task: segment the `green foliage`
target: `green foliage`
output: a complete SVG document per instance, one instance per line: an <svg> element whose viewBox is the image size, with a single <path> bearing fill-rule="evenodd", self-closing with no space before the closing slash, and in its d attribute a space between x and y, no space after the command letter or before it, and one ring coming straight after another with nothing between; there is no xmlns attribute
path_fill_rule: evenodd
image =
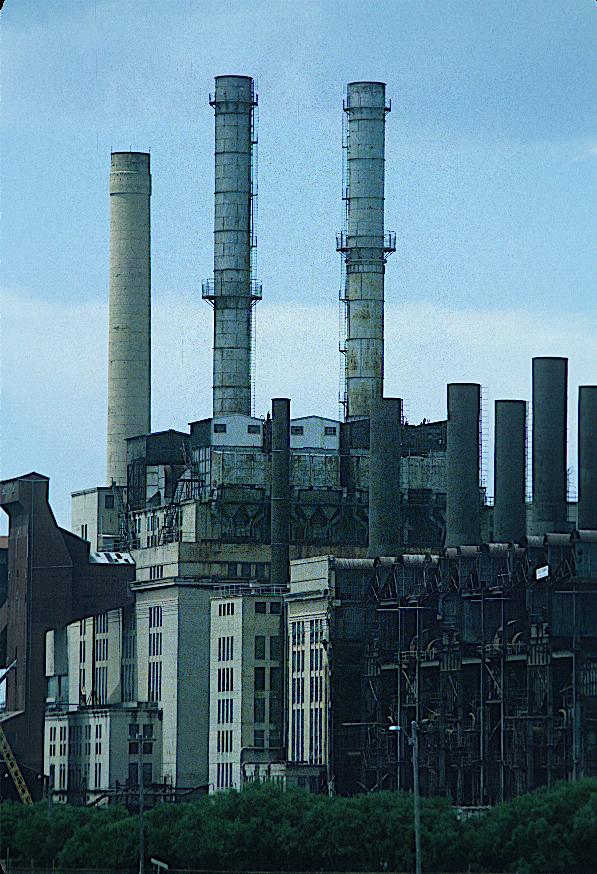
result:
<svg viewBox="0 0 597 874"><path fill-rule="evenodd" d="M240 871L412 871L414 867L413 796L386 792L334 799L297 790L283 791L275 784L250 785L241 793L229 791L181 805L160 805L146 814L145 828L147 853L168 863L171 868ZM491 872L590 874L596 870L597 840L597 780L588 780L573 784L563 784L525 796L492 809L478 819L461 824L446 799L422 799L423 870L427 873L473 870ZM97 868L134 871L138 864L138 820L119 808L76 808L55 804L50 812L44 803L29 807L8 802L0 805L0 853L4 856L8 848L14 864L51 868Z"/></svg>

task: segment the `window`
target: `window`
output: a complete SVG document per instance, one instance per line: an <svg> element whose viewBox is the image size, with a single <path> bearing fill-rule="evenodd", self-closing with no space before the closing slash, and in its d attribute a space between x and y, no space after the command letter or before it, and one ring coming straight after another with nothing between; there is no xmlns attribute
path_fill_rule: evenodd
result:
<svg viewBox="0 0 597 874"><path fill-rule="evenodd" d="M265 614L266 612L266 602L256 601L255 604L255 613L258 614Z"/></svg>
<svg viewBox="0 0 597 874"><path fill-rule="evenodd" d="M281 687L281 669L278 667L271 667L270 670L270 691L280 691Z"/></svg>
<svg viewBox="0 0 597 874"><path fill-rule="evenodd" d="M262 660L260 659L265 659L265 636L259 635L255 637L255 659Z"/></svg>
<svg viewBox="0 0 597 874"><path fill-rule="evenodd" d="M246 579L251 577L251 565L252 564L243 562L241 565L241 576Z"/></svg>
<svg viewBox="0 0 597 874"><path fill-rule="evenodd" d="M213 428L214 433L226 433L227 429L227 425L223 423L214 423Z"/></svg>
<svg viewBox="0 0 597 874"><path fill-rule="evenodd" d="M265 667L255 667L255 676L254 687L256 691L265 691Z"/></svg>
<svg viewBox="0 0 597 874"><path fill-rule="evenodd" d="M265 734L264 730L259 729L254 731L254 746L257 748L265 748Z"/></svg>
<svg viewBox="0 0 597 874"><path fill-rule="evenodd" d="M270 613L273 614L277 614L277 615L281 614L281 609L282 605L281 602L272 601L271 603L270 601Z"/></svg>
<svg viewBox="0 0 597 874"><path fill-rule="evenodd" d="M237 564L236 562L232 563L232 562L227 564L227 575L232 578L236 578L238 574L237 573Z"/></svg>
<svg viewBox="0 0 597 874"><path fill-rule="evenodd" d="M218 661L228 661L233 659L234 646L234 636L218 637Z"/></svg>
<svg viewBox="0 0 597 874"><path fill-rule="evenodd" d="M257 424L249 424L247 427L247 433L252 434L260 434L261 432L261 426Z"/></svg>
<svg viewBox="0 0 597 874"><path fill-rule="evenodd" d="M112 494L106 494L105 497L104 503L105 509L114 509L114 495Z"/></svg>
<svg viewBox="0 0 597 874"><path fill-rule="evenodd" d="M291 435L302 435L304 434L304 430L303 426L291 426Z"/></svg>
<svg viewBox="0 0 597 874"><path fill-rule="evenodd" d="M278 636L273 636L269 638L270 642L270 659L278 662L281 658L281 638Z"/></svg>
<svg viewBox="0 0 597 874"><path fill-rule="evenodd" d="M265 698L254 698L254 723L265 723Z"/></svg>
<svg viewBox="0 0 597 874"><path fill-rule="evenodd" d="M335 436L337 432L337 430L335 426L326 426L324 429L324 434L327 436Z"/></svg>
<svg viewBox="0 0 597 874"><path fill-rule="evenodd" d="M234 602L226 602L218 605L218 616L227 616L234 615Z"/></svg>
<svg viewBox="0 0 597 874"><path fill-rule="evenodd" d="M85 540L89 539L88 538L88 525L86 524L82 524L81 527L81 538Z"/></svg>

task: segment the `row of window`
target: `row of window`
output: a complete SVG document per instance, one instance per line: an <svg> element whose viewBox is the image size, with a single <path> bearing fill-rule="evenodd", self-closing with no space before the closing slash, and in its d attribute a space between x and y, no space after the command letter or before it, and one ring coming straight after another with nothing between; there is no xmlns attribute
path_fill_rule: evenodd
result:
<svg viewBox="0 0 597 874"><path fill-rule="evenodd" d="M281 690L281 667L273 667L269 669L269 690L277 692ZM266 691L266 669L263 667L256 667L254 670L254 685L255 691Z"/></svg>
<svg viewBox="0 0 597 874"><path fill-rule="evenodd" d="M153 581L154 580L163 579L164 569L163 565L149 565L149 579Z"/></svg>
<svg viewBox="0 0 597 874"><path fill-rule="evenodd" d="M217 776L216 787L217 789L230 788L233 786L232 777L232 762L217 763Z"/></svg>
<svg viewBox="0 0 597 874"><path fill-rule="evenodd" d="M269 636L269 658L273 661L281 661L281 640L279 636ZM266 660L266 635L255 635L255 660Z"/></svg>
<svg viewBox="0 0 597 874"><path fill-rule="evenodd" d="M234 669L230 667L231 668L218 668L218 692L229 692L234 690Z"/></svg>
<svg viewBox="0 0 597 874"><path fill-rule="evenodd" d="M233 730L223 730L217 732L217 752L228 753L232 752L233 748Z"/></svg>
<svg viewBox="0 0 597 874"><path fill-rule="evenodd" d="M51 759L56 757L57 749L59 757L64 757L68 754L74 757L80 757L83 753L87 756L91 756L92 727L89 723L85 725L69 725L71 726L61 725L58 733L55 725L50 726L49 733L48 754ZM102 752L102 723L95 723L95 744L94 751L96 756L100 756ZM67 729L68 731L68 746L67 743ZM83 728L84 730L84 744L83 741Z"/></svg>
<svg viewBox="0 0 597 874"><path fill-rule="evenodd" d="M304 435L304 426L291 425L290 431L292 435L296 436L300 436ZM335 436L337 433L337 426L324 426L324 432L325 436Z"/></svg>
<svg viewBox="0 0 597 874"><path fill-rule="evenodd" d="M162 656L162 631L157 631L152 629L149 634L149 656L151 657Z"/></svg>
<svg viewBox="0 0 597 874"><path fill-rule="evenodd" d="M218 604L218 616L229 616L234 615L235 609L234 611L235 606L234 602L226 602Z"/></svg>
<svg viewBox="0 0 597 874"><path fill-rule="evenodd" d="M160 659L159 661L151 661L148 666L148 700L151 702L160 702L162 695L162 663Z"/></svg>
<svg viewBox="0 0 597 874"><path fill-rule="evenodd" d="M218 637L218 662L233 660L234 656L234 637L232 636Z"/></svg>
<svg viewBox="0 0 597 874"><path fill-rule="evenodd" d="M247 425L247 434L261 434L261 425L254 423ZM213 433L227 433L227 424L214 422L213 425Z"/></svg>
<svg viewBox="0 0 597 874"><path fill-rule="evenodd" d="M222 699L219 699L217 703L217 720L218 724L224 724L233 723L234 719L234 700L231 698L226 698Z"/></svg>

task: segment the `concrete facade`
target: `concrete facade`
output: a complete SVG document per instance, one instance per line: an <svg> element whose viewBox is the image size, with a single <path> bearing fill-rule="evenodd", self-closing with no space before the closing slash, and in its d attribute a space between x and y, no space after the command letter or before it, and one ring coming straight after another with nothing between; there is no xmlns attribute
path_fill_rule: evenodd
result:
<svg viewBox="0 0 597 874"><path fill-rule="evenodd" d="M150 432L151 383L151 283L150 260L150 208L151 182L149 153L118 152L111 155L110 188L110 274L107 463L107 482L127 486L127 461L126 438Z"/></svg>
<svg viewBox="0 0 597 874"><path fill-rule="evenodd" d="M76 534L91 544L91 550L99 552L108 551L113 551L118 540L119 534L119 516L117 503L112 488L106 487L97 487L72 493L71 510L71 530Z"/></svg>
<svg viewBox="0 0 597 874"><path fill-rule="evenodd" d="M256 752L269 761L275 761L282 747L283 727L283 598L272 589L263 587L248 594L248 590L230 588L228 595L214 595L211 602L209 791L243 787L245 780L244 760L253 758Z"/></svg>

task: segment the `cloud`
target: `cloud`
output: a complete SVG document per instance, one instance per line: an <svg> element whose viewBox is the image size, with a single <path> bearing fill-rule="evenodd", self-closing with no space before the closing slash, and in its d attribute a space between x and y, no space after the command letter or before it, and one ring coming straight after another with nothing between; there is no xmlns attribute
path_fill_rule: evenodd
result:
<svg viewBox="0 0 597 874"><path fill-rule="evenodd" d="M52 477L52 501L61 524L69 524L70 491L104 482L107 377L107 306L92 301L71 305L65 302L40 300L20 289L5 289L3 295L1 397L2 404L1 467L3 478L35 469ZM410 422L444 417L447 381L477 381L483 385L486 432L484 463L487 480L491 483L491 438L494 398L530 398L530 360L533 355L568 355L570 360L569 418L569 463L575 465L577 385L597 382L597 325L595 317L568 310L562 318L519 309L480 309L454 310L446 306L414 301L386 307L386 395L403 396ZM337 417L340 358L338 351L338 310L333 304L313 305L263 302L257 308L256 414L264 416L272 396L290 396L294 416L312 413ZM188 422L211 414L212 315L210 309L190 294L154 294L152 348L153 366L153 429L186 428Z"/></svg>

